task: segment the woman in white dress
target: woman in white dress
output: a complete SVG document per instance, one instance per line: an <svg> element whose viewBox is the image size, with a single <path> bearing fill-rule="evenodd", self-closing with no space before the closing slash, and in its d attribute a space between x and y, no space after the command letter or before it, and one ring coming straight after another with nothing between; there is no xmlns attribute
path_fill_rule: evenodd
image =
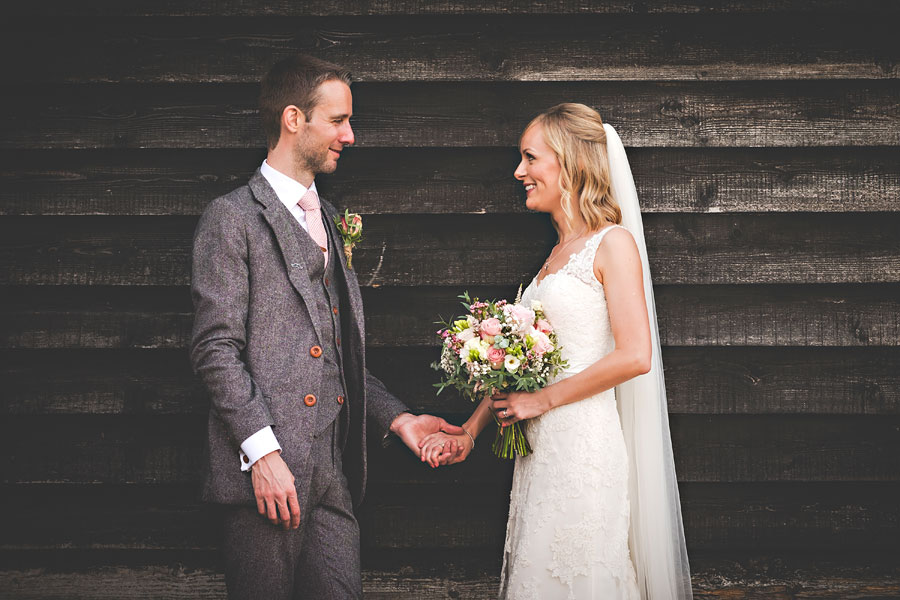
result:
<svg viewBox="0 0 900 600"><path fill-rule="evenodd" d="M422 459L435 466L463 461L474 447L475 438L492 420L491 410L504 426L521 420L534 453L516 458L499 596L505 599L639 599L662 600L691 598L691 587L671 448L657 326L639 206L624 148L613 128L603 124L598 113L585 105L568 103L551 108L531 121L520 139L521 160L514 175L525 187L527 208L550 214L560 239L523 295L523 304L540 301L570 365L545 388L534 393L499 393L482 401L465 424L462 437L436 433L422 441ZM461 449L453 455L443 450L452 438Z"/></svg>

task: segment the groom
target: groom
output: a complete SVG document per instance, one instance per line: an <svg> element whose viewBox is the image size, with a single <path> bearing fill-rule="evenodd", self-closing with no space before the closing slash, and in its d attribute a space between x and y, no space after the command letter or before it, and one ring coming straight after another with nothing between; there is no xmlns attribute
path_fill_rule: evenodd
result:
<svg viewBox="0 0 900 600"><path fill-rule="evenodd" d="M419 439L438 430L459 434L463 431L431 415L414 416L366 370L364 321L357 274L347 267L340 236L333 223L335 208L318 198L314 176L335 171L342 150L354 142L349 72L335 65L303 55L277 62L261 83L260 110L268 142L268 156L246 185L212 201L200 219L194 238L192 291L195 313L190 359L211 398L203 495L205 501L224 505L224 550L229 598L298 598L337 599L361 597L359 529L353 510L362 501L366 480L366 424L374 427L378 436L397 435L417 455Z"/></svg>

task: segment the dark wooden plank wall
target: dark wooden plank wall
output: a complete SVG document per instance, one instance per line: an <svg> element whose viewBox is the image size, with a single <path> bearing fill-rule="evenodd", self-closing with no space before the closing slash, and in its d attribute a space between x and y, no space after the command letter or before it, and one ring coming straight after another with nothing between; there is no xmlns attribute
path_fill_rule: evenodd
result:
<svg viewBox="0 0 900 600"><path fill-rule="evenodd" d="M411 406L461 419L469 407L458 398L433 396L434 319L454 312L459 291L506 297L535 271L554 238L546 219L526 212L513 172L517 135L533 113L562 100L589 102L619 129L630 152L642 200L656 288L686 529L698 597L892 597L900 592L900 100L896 3L872 1L588 2L578 0L481 2L406 0L353 2L104 2L16 4L0 26L3 60L0 124L0 361L4 458L0 520L0 596L22 598L221 597L224 591L216 555L216 516L197 502L197 468L207 403L186 362L191 318L188 257L195 220L210 199L243 183L264 155L254 102L257 80L273 60L299 49L353 68L357 143L321 188L334 202L366 214L366 239L357 254L370 332L369 364ZM494 595L503 533L510 469L488 455L486 442L467 465L432 472L398 449L373 451L371 487L361 516L366 591L373 598L480 598Z"/></svg>

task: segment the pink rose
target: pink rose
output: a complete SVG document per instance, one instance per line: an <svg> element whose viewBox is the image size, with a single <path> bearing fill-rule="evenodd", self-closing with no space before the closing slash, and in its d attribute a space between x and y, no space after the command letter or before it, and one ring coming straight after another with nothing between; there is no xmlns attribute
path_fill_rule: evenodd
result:
<svg viewBox="0 0 900 600"><path fill-rule="evenodd" d="M537 330L533 335L535 342L532 350L542 357L544 354L553 350L553 345L546 334Z"/></svg>
<svg viewBox="0 0 900 600"><path fill-rule="evenodd" d="M511 316L519 325L518 330L523 333L529 327L533 325L535 317L535 312L519 304L516 304L509 307L508 311Z"/></svg>
<svg viewBox="0 0 900 600"><path fill-rule="evenodd" d="M505 357L505 350L499 348L489 347L487 354L487 358L491 365L495 369L500 369L503 365Z"/></svg>
<svg viewBox="0 0 900 600"><path fill-rule="evenodd" d="M546 334L550 334L553 330L552 326L544 319L538 319L538 320L535 326L538 330Z"/></svg>
<svg viewBox="0 0 900 600"><path fill-rule="evenodd" d="M491 318L484 320L481 324L481 331L482 337L489 336L495 336L501 334L501 325L500 321L496 318Z"/></svg>

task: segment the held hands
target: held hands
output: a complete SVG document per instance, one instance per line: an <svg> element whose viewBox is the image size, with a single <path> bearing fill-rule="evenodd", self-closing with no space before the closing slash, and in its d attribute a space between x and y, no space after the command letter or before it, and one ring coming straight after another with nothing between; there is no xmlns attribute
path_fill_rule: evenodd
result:
<svg viewBox="0 0 900 600"><path fill-rule="evenodd" d="M298 529L300 522L300 508L294 483L294 477L277 450L262 457L252 466L251 473L253 487L259 513L268 518L273 525L281 525L285 529Z"/></svg>
<svg viewBox="0 0 900 600"><path fill-rule="evenodd" d="M451 465L464 461L474 448L474 441L465 431L460 435L450 435L440 432L429 435L419 443L421 460L428 463L433 468L444 465Z"/></svg>
<svg viewBox="0 0 900 600"><path fill-rule="evenodd" d="M496 392L491 398L491 408L494 412L502 427L508 426L518 421L522 421L542 415L551 408L549 397L543 390L533 392Z"/></svg>
<svg viewBox="0 0 900 600"><path fill-rule="evenodd" d="M399 436L413 453L420 454L420 444L427 436L441 432L455 436L466 435L461 427L455 426L436 416L424 414L416 416L409 413L401 413L393 422L390 427L391 432ZM452 446L447 449L455 452L459 449L455 440Z"/></svg>

